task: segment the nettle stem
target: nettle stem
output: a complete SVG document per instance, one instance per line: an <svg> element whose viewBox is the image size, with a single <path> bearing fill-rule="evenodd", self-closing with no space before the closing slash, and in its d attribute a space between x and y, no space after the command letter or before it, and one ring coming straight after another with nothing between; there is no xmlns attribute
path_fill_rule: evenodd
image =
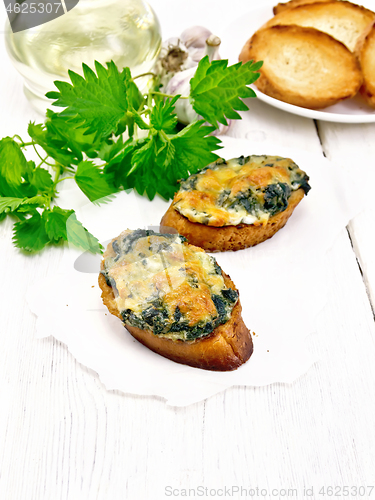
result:
<svg viewBox="0 0 375 500"><path fill-rule="evenodd" d="M132 78L133 81L139 78L147 76L153 76L155 78L158 76L155 73L151 72L146 72L144 73L143 73L133 77Z"/></svg>
<svg viewBox="0 0 375 500"><path fill-rule="evenodd" d="M160 135L168 142L170 142L170 140L168 136L164 130L160 130Z"/></svg>
<svg viewBox="0 0 375 500"><path fill-rule="evenodd" d="M172 95L163 93L156 91L152 91L148 94L154 95L158 95L162 97L170 98L174 98L175 96L176 95ZM189 96L181 96L180 94L179 99L189 99Z"/></svg>
<svg viewBox="0 0 375 500"><path fill-rule="evenodd" d="M13 140L17 139L22 143L18 146L21 148L33 145L35 144L34 141L28 142L24 142L22 138L17 134L15 134L12 138Z"/></svg>
<svg viewBox="0 0 375 500"><path fill-rule="evenodd" d="M41 161L41 163L40 165L44 163L45 164L53 168L55 167L55 165L47 162L45 158L44 160L39 153L36 147L36 143L34 142L33 142L29 144L33 146L35 152ZM26 143L25 143L25 145L30 145ZM49 156L45 157L48 158L48 157Z"/></svg>
<svg viewBox="0 0 375 500"><path fill-rule="evenodd" d="M37 166L38 168L42 166L43 164L47 164L46 160L48 157L47 155L46 157L43 161L43 158L42 160Z"/></svg>
<svg viewBox="0 0 375 500"><path fill-rule="evenodd" d="M59 177L60 177L62 172L62 168L61 168L60 164L56 164L54 167L55 172L54 185L56 185L59 181Z"/></svg>
<svg viewBox="0 0 375 500"><path fill-rule="evenodd" d="M73 176L71 177L63 177L56 181L55 185L56 185L61 182L67 180L73 180L76 178Z"/></svg>

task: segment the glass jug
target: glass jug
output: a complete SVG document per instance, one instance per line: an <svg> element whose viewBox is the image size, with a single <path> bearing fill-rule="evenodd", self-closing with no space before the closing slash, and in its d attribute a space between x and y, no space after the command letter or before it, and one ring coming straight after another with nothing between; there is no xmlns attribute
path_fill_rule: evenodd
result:
<svg viewBox="0 0 375 500"><path fill-rule="evenodd" d="M78 4L64 15L36 27L13 33L8 21L5 32L6 46L11 59L15 67L24 78L24 90L34 109L44 114L46 109L51 106L51 101L44 96L48 91L55 90L54 81L59 80L69 81L68 74L69 69L82 74L82 62L93 68L95 59L103 64L113 60L120 70L126 66L130 67L133 77L151 70L160 50L161 44L161 31L157 17L149 5L142 0L79 0ZM142 89L142 78L136 82Z"/></svg>

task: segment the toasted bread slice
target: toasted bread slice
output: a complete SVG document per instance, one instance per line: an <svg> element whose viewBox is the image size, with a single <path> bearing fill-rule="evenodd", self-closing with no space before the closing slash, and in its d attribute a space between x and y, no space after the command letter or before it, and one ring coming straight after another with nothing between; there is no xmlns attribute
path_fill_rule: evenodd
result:
<svg viewBox="0 0 375 500"><path fill-rule="evenodd" d="M227 321L217 326L208 334L192 340L183 340L172 338L167 338L154 332L152 326L142 329L124 319L124 312L119 309L114 290L116 290L117 299L123 297L130 289L132 294L137 292L135 287L142 291L147 278L133 282L130 286L126 280L134 278L134 266L129 275L128 264L123 262L119 263L120 275L116 269L117 282L111 285L103 274L105 264L103 259L99 277L99 285L102 291L102 299L110 313L118 317L133 337L153 351L167 358L179 363L208 370L221 371L230 371L236 369L249 359L253 351L253 345L251 335L244 323L241 314L242 309L239 298L237 298ZM168 307L173 307L178 303L180 310L177 306L173 316L176 320L176 314L181 317L181 312L194 310L193 314L201 312L202 316L206 315L205 307L209 307L207 303L207 296L203 292L207 287L201 285L202 269L195 268L200 259L194 262L189 261L186 268L186 273L190 273L186 280L194 279L192 286L194 294L194 301L189 300L192 295L182 294L171 292L173 296L177 295L175 302L167 301ZM218 268L219 276L228 292L237 297L238 293L232 280ZM161 279L159 271L151 279L151 283L155 283L154 295L160 292ZM104 255L104 259L115 257L114 246L116 239L109 244ZM168 247L162 245L160 256L164 266ZM183 245L188 251L205 253L201 250L185 243ZM174 273L169 274L169 267L165 267L165 273L170 283L173 282ZM151 268L155 267L156 263L151 254ZM173 253L173 259L179 260L179 256ZM216 306L219 295L214 295ZM217 294L217 279L215 285L215 294ZM191 269L198 269L197 275ZM151 309L148 305L145 313ZM211 272L209 279L214 279ZM148 318L152 319L153 315L149 314ZM159 295L159 300L165 300ZM150 242L150 249L154 243ZM185 251L181 254L186 257ZM130 265L134 264L133 260Z"/></svg>
<svg viewBox="0 0 375 500"><path fill-rule="evenodd" d="M235 251L256 245L271 237L284 226L298 204L310 190L309 177L292 159L271 155L250 155L226 160L220 159L195 174L180 182L180 189L175 195L172 203L161 221L161 231L168 233L172 227L180 234L186 237L189 242L210 252Z"/></svg>
<svg viewBox="0 0 375 500"><path fill-rule="evenodd" d="M141 329L125 324L126 328L134 338L153 351L175 362L203 369L215 371L231 371L236 369L248 360L253 352L253 345L250 333L243 321L241 314L242 308L239 300L234 307L229 322L219 326L207 337L190 342L160 338L155 335L150 331ZM110 313L122 320L121 315L116 306L112 288L108 286L103 275L99 275L99 285L102 290L102 299ZM233 282L225 274L225 284L230 288L235 289Z"/></svg>
<svg viewBox="0 0 375 500"><path fill-rule="evenodd" d="M296 207L304 196L304 190L300 188L294 192L292 194L288 201L288 207L283 211L271 217L265 225L243 224L220 227L215 227L190 221L173 208L173 202L162 219L161 224L161 232L169 232L169 228L174 228L181 234L186 237L191 244L198 246L209 252L234 251L254 246L270 238L285 225Z"/></svg>
<svg viewBox="0 0 375 500"><path fill-rule="evenodd" d="M314 28L330 35L338 40L348 47L353 52L359 38L369 25L370 23L375 21L375 14L371 11L363 7L344 1L332 1L330 2L324 2L312 3L285 10L281 12L268 21L263 27L265 28L277 25L295 25Z"/></svg>
<svg viewBox="0 0 375 500"><path fill-rule="evenodd" d="M360 89L360 93L371 107L375 107L375 24L372 24L359 40L356 47L355 52L356 57L357 57L361 67L363 76L363 83Z"/></svg>
<svg viewBox="0 0 375 500"><path fill-rule="evenodd" d="M327 2L331 2L333 0L290 0L289 2L283 3L278 3L277 5L273 7L273 11L274 15L276 15L283 11L291 9L299 6L308 4L313 3Z"/></svg>
<svg viewBox="0 0 375 500"><path fill-rule="evenodd" d="M259 90L268 95L285 102L310 109L320 109L334 104L340 101L354 96L358 91L362 83L362 76L358 62L352 53L343 44L327 34L315 29L291 25L277 25L257 31L245 45L240 53L239 60L244 62L250 60L263 61L259 79L255 83Z"/></svg>

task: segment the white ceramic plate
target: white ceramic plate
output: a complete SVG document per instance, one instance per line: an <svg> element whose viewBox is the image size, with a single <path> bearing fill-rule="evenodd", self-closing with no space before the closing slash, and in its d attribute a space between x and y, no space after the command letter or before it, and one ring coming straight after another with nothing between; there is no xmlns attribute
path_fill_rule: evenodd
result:
<svg viewBox="0 0 375 500"><path fill-rule="evenodd" d="M259 99L267 104L291 113L309 118L333 122L348 123L368 123L375 122L375 110L369 107L360 96L357 96L321 110L312 110L289 104L271 97L261 92L253 84L253 87ZM252 35L256 31L267 21L273 17L272 7L266 6L244 14L234 22L226 28L222 34L222 45L220 53L222 58L228 58L231 65L238 62L238 56L243 46Z"/></svg>

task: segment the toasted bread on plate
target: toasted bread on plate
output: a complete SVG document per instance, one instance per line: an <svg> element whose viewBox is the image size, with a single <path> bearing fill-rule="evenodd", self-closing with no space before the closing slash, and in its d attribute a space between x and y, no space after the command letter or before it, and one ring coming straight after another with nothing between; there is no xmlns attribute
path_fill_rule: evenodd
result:
<svg viewBox="0 0 375 500"><path fill-rule="evenodd" d="M247 41L240 54L239 60L245 62L249 60L263 61L259 79L255 83L258 89L269 96L294 105L312 109L320 109L335 104L340 101L354 96L358 91L362 83L362 75L358 62L352 52L343 44L331 36L316 29L292 25L277 25L258 30L251 39Z"/></svg>
<svg viewBox="0 0 375 500"><path fill-rule="evenodd" d="M335 38L347 46L349 50L354 51L357 41L370 24L375 21L375 14L371 11L361 6L344 1L325 2L311 3L286 10L276 15L267 22L263 27L265 28L277 25L296 25L304 27L310 27L326 33Z"/></svg>
<svg viewBox="0 0 375 500"><path fill-rule="evenodd" d="M273 7L273 11L274 15L278 14L283 11L297 7L301 5L307 5L305 4L324 2L329 2L333 0L290 0L289 2L283 3L279 3L275 6Z"/></svg>
<svg viewBox="0 0 375 500"><path fill-rule="evenodd" d="M360 64L363 76L363 83L360 89L361 94L369 105L375 108L375 24L372 24L359 40L355 50L355 54Z"/></svg>

